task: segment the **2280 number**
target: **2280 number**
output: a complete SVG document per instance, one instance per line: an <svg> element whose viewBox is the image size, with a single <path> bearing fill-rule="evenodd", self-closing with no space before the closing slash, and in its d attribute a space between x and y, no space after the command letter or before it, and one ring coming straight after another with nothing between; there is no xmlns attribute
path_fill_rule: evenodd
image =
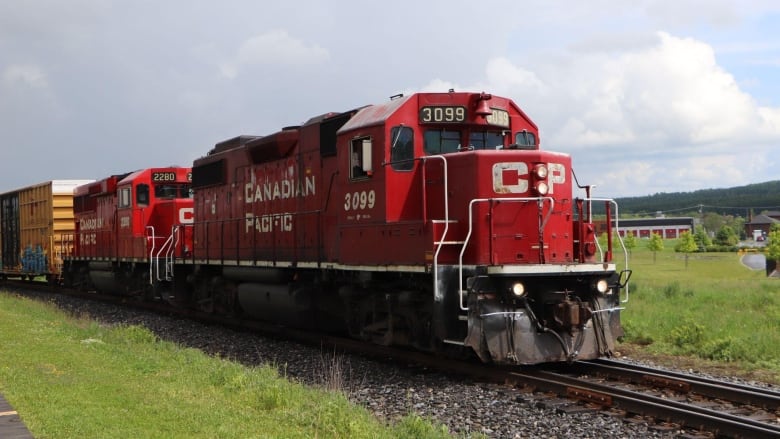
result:
<svg viewBox="0 0 780 439"><path fill-rule="evenodd" d="M176 181L176 172L156 172L152 174L152 182L172 182Z"/></svg>

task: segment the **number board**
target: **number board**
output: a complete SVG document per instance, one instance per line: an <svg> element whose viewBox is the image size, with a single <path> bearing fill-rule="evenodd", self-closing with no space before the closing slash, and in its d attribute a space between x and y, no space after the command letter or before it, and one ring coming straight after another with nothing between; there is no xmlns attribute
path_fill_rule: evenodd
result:
<svg viewBox="0 0 780 439"><path fill-rule="evenodd" d="M487 122L490 124L508 128L510 126L509 119L509 115L508 111L494 108L491 108L492 113L486 117Z"/></svg>
<svg viewBox="0 0 780 439"><path fill-rule="evenodd" d="M176 181L176 172L154 172L151 174L152 182L172 182Z"/></svg>
<svg viewBox="0 0 780 439"><path fill-rule="evenodd" d="M427 106L420 109L420 123L461 123L465 121L467 116L466 108L462 106Z"/></svg>

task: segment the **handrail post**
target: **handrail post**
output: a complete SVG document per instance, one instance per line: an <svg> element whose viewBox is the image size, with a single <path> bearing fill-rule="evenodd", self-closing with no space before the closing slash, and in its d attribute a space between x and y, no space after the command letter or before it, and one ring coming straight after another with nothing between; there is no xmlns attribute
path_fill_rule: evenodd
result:
<svg viewBox="0 0 780 439"><path fill-rule="evenodd" d="M154 258L155 242L156 240L154 228L153 226L146 226L145 230L151 230L151 236L147 235L147 240L151 237L151 246L149 254L149 281L150 285L153 285L153 281L154 277L153 274Z"/></svg>

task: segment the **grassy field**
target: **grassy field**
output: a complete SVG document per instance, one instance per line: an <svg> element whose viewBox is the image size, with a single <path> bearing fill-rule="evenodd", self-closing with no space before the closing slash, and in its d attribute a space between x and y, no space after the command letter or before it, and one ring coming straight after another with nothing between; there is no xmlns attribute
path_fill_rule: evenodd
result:
<svg viewBox="0 0 780 439"><path fill-rule="evenodd" d="M36 438L278 438L439 438L450 437L445 427L435 426L411 414L395 426L384 426L363 409L350 404L342 393L308 388L285 380L271 367L250 368L159 340L150 331L138 326L108 328L86 319L73 319L48 304L19 298L0 291L0 391L19 413Z"/></svg>
<svg viewBox="0 0 780 439"><path fill-rule="evenodd" d="M630 255L629 266L633 270L630 299L623 314L623 323L626 330L625 347L641 347L644 352L662 355L679 355L722 363L747 371L759 372L761 377L780 384L780 279L767 278L763 270L751 270L740 263L740 255L733 253L691 253L686 266L685 255L673 251L675 240L665 241L665 249L654 256L645 246L646 241L641 241Z"/></svg>

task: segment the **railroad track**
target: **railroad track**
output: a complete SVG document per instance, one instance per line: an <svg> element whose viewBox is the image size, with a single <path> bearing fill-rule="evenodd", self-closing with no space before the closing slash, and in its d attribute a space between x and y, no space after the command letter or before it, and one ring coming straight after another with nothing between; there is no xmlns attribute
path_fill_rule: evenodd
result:
<svg viewBox="0 0 780 439"><path fill-rule="evenodd" d="M529 396L522 397L564 412L605 411L628 418L641 417L655 419L659 429L677 430L693 429L692 437L706 431L710 435L740 438L780 438L780 391L748 386L610 360L601 360L535 367L513 368L499 368L478 363L433 357L424 353L401 350L338 337L293 330L250 320L239 321L196 312L187 312L181 315L201 321L226 325L237 329L257 331L307 343L318 343L342 350L406 364L416 365L478 380L506 385ZM172 309L159 302L153 303L90 293L70 293L91 300L111 301L158 312L175 313ZM53 291L52 287L24 283L20 288Z"/></svg>
<svg viewBox="0 0 780 439"><path fill-rule="evenodd" d="M527 386L533 386L535 390L549 392L601 408L620 410L626 415L649 416L666 423L671 423L670 428L686 427L722 436L746 438L780 438L780 393L772 390L741 385L615 361L599 360L588 362L577 362L566 368L557 365L553 370L536 369L509 373Z"/></svg>
<svg viewBox="0 0 780 439"><path fill-rule="evenodd" d="M692 430L689 437L780 438L780 392L770 389L749 386L610 360L581 361L570 364L551 365L506 369L474 364L433 359L428 362L421 360L426 366L511 386L531 395L520 399L535 400L537 404L569 413L608 411L613 414L627 418L637 417L646 422L656 421L656 429L671 431Z"/></svg>

